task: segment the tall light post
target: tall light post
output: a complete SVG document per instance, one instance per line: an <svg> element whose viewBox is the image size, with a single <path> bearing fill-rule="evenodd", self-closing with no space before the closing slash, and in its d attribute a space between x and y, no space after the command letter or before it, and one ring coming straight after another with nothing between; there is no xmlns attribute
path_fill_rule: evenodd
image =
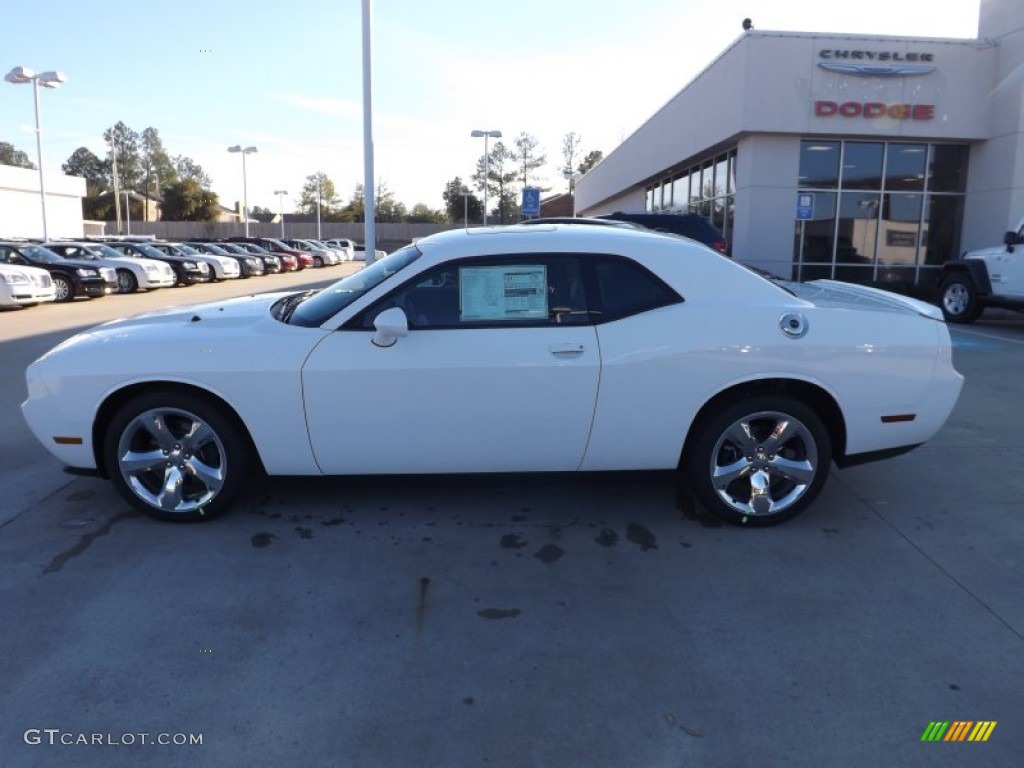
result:
<svg viewBox="0 0 1024 768"><path fill-rule="evenodd" d="M125 189L126 222L127 230L127 235L131 235L131 231L130 226L131 222L130 213L130 191Z"/></svg>
<svg viewBox="0 0 1024 768"><path fill-rule="evenodd" d="M273 193L279 197L279 213L281 221L281 238L285 238L285 231L283 213L283 196L289 194L286 190L277 190Z"/></svg>
<svg viewBox="0 0 1024 768"><path fill-rule="evenodd" d="M235 145L228 148L228 151L232 153L241 153L242 157L243 181L243 207L244 233L247 238L249 236L247 196L247 185L245 156L251 153L255 153L259 150L254 146L247 147L243 149L240 145Z"/></svg>
<svg viewBox="0 0 1024 768"><path fill-rule="evenodd" d="M317 241L321 240L321 210L322 188L322 174L318 171L317 176Z"/></svg>
<svg viewBox="0 0 1024 768"><path fill-rule="evenodd" d="M463 187L460 193L464 200L464 228L468 230L468 200L472 193L468 188Z"/></svg>
<svg viewBox="0 0 1024 768"><path fill-rule="evenodd" d="M488 142L489 138L501 138L502 134L500 130L485 130L475 129L471 131L471 137L476 138L483 137L485 146L485 166L483 212L483 225L487 227L488 211L488 203L489 161L489 153Z"/></svg>
<svg viewBox="0 0 1024 768"><path fill-rule="evenodd" d="M37 159L39 171L43 232L44 239L48 240L48 231L46 198L41 135L41 126L38 89L40 85L46 88L54 89L63 83L68 82L66 76L58 71L49 71L37 74L33 70L19 66L13 68L5 77L5 81L15 84L25 84L32 82L35 113L35 128L37 148Z"/></svg>

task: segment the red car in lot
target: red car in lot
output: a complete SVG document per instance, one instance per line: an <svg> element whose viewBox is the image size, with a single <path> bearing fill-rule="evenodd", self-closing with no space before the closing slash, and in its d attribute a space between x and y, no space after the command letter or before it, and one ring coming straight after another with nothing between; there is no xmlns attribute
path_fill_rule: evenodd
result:
<svg viewBox="0 0 1024 768"><path fill-rule="evenodd" d="M296 261L298 270L314 267L314 261L312 255L293 248L274 238L235 236L227 239L228 242L249 243L256 245L278 256L288 255L293 257Z"/></svg>

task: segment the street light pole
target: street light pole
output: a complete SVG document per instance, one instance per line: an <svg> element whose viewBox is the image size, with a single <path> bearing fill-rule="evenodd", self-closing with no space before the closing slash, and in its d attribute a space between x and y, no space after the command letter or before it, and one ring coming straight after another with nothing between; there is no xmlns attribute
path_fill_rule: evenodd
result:
<svg viewBox="0 0 1024 768"><path fill-rule="evenodd" d="M463 188L460 193L464 199L464 228L468 231L468 201L471 191L467 188Z"/></svg>
<svg viewBox="0 0 1024 768"><path fill-rule="evenodd" d="M130 215L130 205L129 190L125 190L126 204L126 217L127 235L131 235L131 231L130 226L131 222Z"/></svg>
<svg viewBox="0 0 1024 768"><path fill-rule="evenodd" d="M500 130L485 130L475 129L471 131L471 137L478 138L483 136L485 145L485 166L483 212L483 225L487 227L488 213L488 193L489 171L489 153L488 140L490 137L501 138L502 134Z"/></svg>
<svg viewBox="0 0 1024 768"><path fill-rule="evenodd" d="M277 190L273 193L279 197L279 210L281 229L281 238L285 238L285 231L283 213L283 201L282 196L290 193L284 190Z"/></svg>
<svg viewBox="0 0 1024 768"><path fill-rule="evenodd" d="M37 159L39 170L41 205L43 233L44 240L48 240L48 232L47 211L41 135L41 124L38 89L40 85L47 88L54 88L63 83L67 82L67 77L58 71L49 71L37 74L33 70L20 66L14 68L5 76L5 80L13 84L23 84L32 83L35 115L35 127L37 150Z"/></svg>
<svg viewBox="0 0 1024 768"><path fill-rule="evenodd" d="M318 194L317 201L317 241L321 240L321 209L322 187L322 177L319 171L317 177L317 190Z"/></svg>
<svg viewBox="0 0 1024 768"><path fill-rule="evenodd" d="M245 237L249 236L247 196L247 188L246 165L245 157L247 154L254 153L258 151L257 147L253 146L247 147L243 149L239 144L228 148L228 151L232 153L241 153L242 157L243 181L243 209L242 213L244 221L244 231Z"/></svg>

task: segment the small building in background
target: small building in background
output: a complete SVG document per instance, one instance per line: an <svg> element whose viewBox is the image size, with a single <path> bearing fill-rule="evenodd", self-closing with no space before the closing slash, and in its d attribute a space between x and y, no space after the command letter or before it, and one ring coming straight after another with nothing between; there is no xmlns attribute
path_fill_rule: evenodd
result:
<svg viewBox="0 0 1024 768"><path fill-rule="evenodd" d="M0 165L0 238L42 238L44 234L39 170L4 165ZM47 230L50 237L81 237L85 234L82 210L82 200L86 194L86 179L60 174L46 173Z"/></svg>

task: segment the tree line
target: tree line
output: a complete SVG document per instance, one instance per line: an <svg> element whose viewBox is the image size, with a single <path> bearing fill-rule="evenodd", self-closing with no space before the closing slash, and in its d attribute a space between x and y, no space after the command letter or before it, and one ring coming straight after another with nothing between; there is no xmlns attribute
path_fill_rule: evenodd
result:
<svg viewBox="0 0 1024 768"><path fill-rule="evenodd" d="M161 218L165 220L203 221L216 219L221 210L217 194L210 189L212 181L199 164L185 155L170 155L155 128L149 127L138 133L120 121L102 134L108 150L102 159L85 147L77 148L61 167L66 174L83 177L87 182L82 214L89 220L120 220L126 192L135 193L127 202L131 219L146 220L149 200L162 200ZM491 209L487 215L502 224L517 221L520 215L519 199L523 187L538 186L547 158L535 136L522 131L509 146L499 140L478 160L469 187L458 175L445 184L442 194L444 209L434 209L420 202L409 209L397 199L384 180L379 180L375 190L376 221L384 222L480 222L483 217L483 202L478 194L486 190ZM335 184L326 174L318 171L307 176L295 207L297 213L313 216L319 212L322 221L362 222L365 216L363 186L357 183L346 201L339 195ZM561 147L562 162L557 170L567 179L570 193L574 191L575 177L592 169L604 156L598 149L582 154L582 136L572 131L564 136ZM27 155L7 142L0 142L0 163L35 169ZM270 220L276 212L256 205L249 213L256 219Z"/></svg>

